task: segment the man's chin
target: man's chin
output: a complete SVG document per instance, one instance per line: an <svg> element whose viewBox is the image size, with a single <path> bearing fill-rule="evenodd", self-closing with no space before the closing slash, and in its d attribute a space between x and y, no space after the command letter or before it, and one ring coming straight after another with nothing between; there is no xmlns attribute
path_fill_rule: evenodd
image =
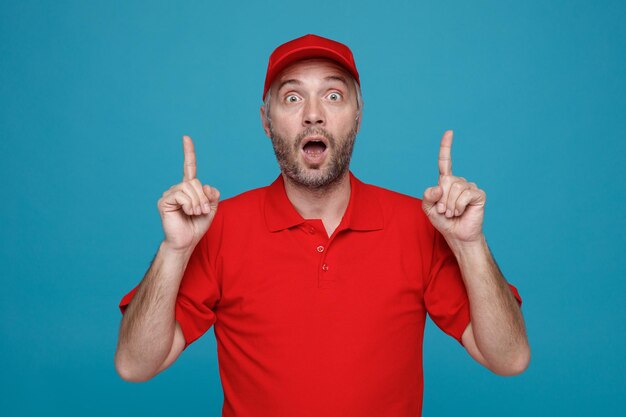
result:
<svg viewBox="0 0 626 417"><path fill-rule="evenodd" d="M322 163L307 163L309 164L305 164L305 168L302 170L315 175L315 173L321 173L322 169Z"/></svg>
<svg viewBox="0 0 626 417"><path fill-rule="evenodd" d="M317 190L333 186L346 172L338 173L332 173L322 169L306 168L297 173L286 173L287 177L296 184L302 187L314 190Z"/></svg>

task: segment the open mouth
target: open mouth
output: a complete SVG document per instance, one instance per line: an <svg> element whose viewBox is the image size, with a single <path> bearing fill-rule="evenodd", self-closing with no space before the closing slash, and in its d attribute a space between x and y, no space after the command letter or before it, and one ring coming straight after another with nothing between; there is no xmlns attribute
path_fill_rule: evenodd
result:
<svg viewBox="0 0 626 417"><path fill-rule="evenodd" d="M320 155L327 149L327 145L322 141L313 139L308 141L304 144L303 149L304 153L310 156L316 156Z"/></svg>
<svg viewBox="0 0 626 417"><path fill-rule="evenodd" d="M303 154L304 159L309 166L313 168L318 167L324 162L327 152L328 147L328 143L326 138L322 136L312 136L304 139L301 150Z"/></svg>

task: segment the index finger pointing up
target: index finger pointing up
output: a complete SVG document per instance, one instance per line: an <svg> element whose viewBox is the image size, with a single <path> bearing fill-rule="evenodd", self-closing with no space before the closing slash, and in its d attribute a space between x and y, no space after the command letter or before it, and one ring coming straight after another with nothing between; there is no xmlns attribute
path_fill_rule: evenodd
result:
<svg viewBox="0 0 626 417"><path fill-rule="evenodd" d="M441 141L439 155L439 163L438 161L440 175L452 175L451 149L453 138L453 130L447 130L444 134Z"/></svg>
<svg viewBox="0 0 626 417"><path fill-rule="evenodd" d="M193 142L190 137L185 135L183 138L184 162L184 173L183 180L190 180L195 179L196 175L196 159Z"/></svg>

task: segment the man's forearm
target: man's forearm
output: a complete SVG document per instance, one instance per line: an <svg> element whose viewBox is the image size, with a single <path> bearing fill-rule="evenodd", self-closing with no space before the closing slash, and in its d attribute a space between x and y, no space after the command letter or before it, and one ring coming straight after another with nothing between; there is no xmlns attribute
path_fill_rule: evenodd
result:
<svg viewBox="0 0 626 417"><path fill-rule="evenodd" d="M493 258L484 237L480 241L470 245L453 243L449 245L455 254L460 267L469 299L472 329L476 345L492 371L499 373L504 370L525 368L529 360L530 352L523 317L518 303Z"/></svg>
<svg viewBox="0 0 626 417"><path fill-rule="evenodd" d="M172 346L175 329L175 303L181 280L192 251L172 251L163 242L152 263L125 312L121 324L117 349L115 357L116 368L120 374L131 380L143 380L152 377L166 358Z"/></svg>

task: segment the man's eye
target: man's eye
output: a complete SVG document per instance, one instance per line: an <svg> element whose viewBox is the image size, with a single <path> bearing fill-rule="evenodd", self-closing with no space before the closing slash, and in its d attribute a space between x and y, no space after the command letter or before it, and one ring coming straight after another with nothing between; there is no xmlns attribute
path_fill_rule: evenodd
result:
<svg viewBox="0 0 626 417"><path fill-rule="evenodd" d="M299 101L299 98L295 95L289 95L286 97L286 101L292 103Z"/></svg>
<svg viewBox="0 0 626 417"><path fill-rule="evenodd" d="M334 101L338 101L342 98L341 94L337 93L338 92L334 92L328 95L329 100Z"/></svg>

